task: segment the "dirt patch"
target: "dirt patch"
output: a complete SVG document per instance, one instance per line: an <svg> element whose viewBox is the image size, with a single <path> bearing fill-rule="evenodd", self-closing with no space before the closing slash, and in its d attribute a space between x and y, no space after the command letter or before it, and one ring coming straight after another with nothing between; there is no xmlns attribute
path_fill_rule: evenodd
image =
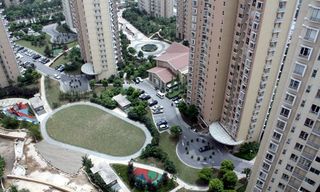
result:
<svg viewBox="0 0 320 192"><path fill-rule="evenodd" d="M4 175L10 174L13 167L13 164L15 159L14 148L14 141L12 140L0 138L0 153L3 158L4 158L6 163Z"/></svg>

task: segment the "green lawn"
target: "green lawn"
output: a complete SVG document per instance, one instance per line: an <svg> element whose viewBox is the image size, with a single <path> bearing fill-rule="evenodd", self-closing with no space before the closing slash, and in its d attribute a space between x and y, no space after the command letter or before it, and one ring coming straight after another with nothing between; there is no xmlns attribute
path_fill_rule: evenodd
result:
<svg viewBox="0 0 320 192"><path fill-rule="evenodd" d="M125 184L130 188L129 184L129 180L127 172L128 168L128 166L126 165L116 164L112 164L111 166L113 169ZM159 189L156 191L161 192L166 192L170 191L175 188L176 184L177 185L176 183L172 184L173 185L167 184L167 186L163 186ZM134 192L144 192L144 191L134 188L132 189L131 187L131 191Z"/></svg>
<svg viewBox="0 0 320 192"><path fill-rule="evenodd" d="M43 55L45 55L44 52L46 46L37 46L31 45L31 41L22 40L18 40L17 42L16 40L16 43L24 47L26 47L35 51ZM50 41L50 36L48 35L46 35L46 40L48 44ZM49 47L51 47L51 44L49 44Z"/></svg>
<svg viewBox="0 0 320 192"><path fill-rule="evenodd" d="M83 147L88 149L115 156L125 156L130 155L138 151L143 145L145 140L145 136L143 131L137 127L120 119L93 106L81 105L72 106L57 112L47 121L47 130L49 135L53 138L59 141L70 144Z"/></svg>
<svg viewBox="0 0 320 192"><path fill-rule="evenodd" d="M46 77L45 82L46 98L51 108L56 108L67 102L62 102L59 100L60 92L60 85L58 81L48 78L47 79Z"/></svg>
<svg viewBox="0 0 320 192"><path fill-rule="evenodd" d="M65 64L69 62L70 62L70 60L68 56L64 57L66 56L63 55L61 56L50 65L51 68L56 68L54 67L58 66L62 64ZM74 75L81 74L81 68L80 66L77 70L73 71L66 71L64 72L70 74Z"/></svg>
<svg viewBox="0 0 320 192"><path fill-rule="evenodd" d="M173 140L167 132L160 134L160 143L159 145L162 150L167 153L170 160L175 164L177 171L177 176L184 181L190 184L197 184L198 182L198 173L201 169L190 168L192 167L187 166L181 162L176 153L176 141ZM152 158L144 159L140 159L140 157L137 161L142 163L147 164L158 167L163 169L163 165L159 161Z"/></svg>

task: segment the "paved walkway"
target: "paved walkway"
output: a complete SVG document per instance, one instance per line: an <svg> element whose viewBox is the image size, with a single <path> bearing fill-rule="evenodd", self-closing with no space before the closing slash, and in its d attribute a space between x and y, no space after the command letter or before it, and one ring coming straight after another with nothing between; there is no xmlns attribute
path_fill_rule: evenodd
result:
<svg viewBox="0 0 320 192"><path fill-rule="evenodd" d="M54 110L46 115L46 116L41 122L41 132L44 139L45 140L50 144L54 145L85 154L87 154L92 155L111 160L117 160L115 161L123 160L128 161L131 159L138 157L141 153L143 148L145 148L147 144L151 143L152 137L150 133L144 125L140 123L130 120L114 112L99 105L93 103L87 102L76 102L78 103L73 103L65 105L59 108ZM144 131L146 137L145 142L141 149L135 153L131 155L127 156L119 157L105 154L79 147L57 141L51 138L48 134L46 128L46 123L48 119L49 118L55 113L61 110L71 106L75 106L76 105L87 105L91 106L96 107L121 119L138 127L143 131Z"/></svg>
<svg viewBox="0 0 320 192"><path fill-rule="evenodd" d="M122 17L122 13L125 9L121 9L118 13L119 28L120 28L130 41L131 42L129 46L129 47L133 47L137 52L141 51L144 53L144 57L148 59L148 56L157 56L163 53L170 45L167 43L163 41L155 40L151 39L145 35L137 29L125 19ZM148 44L152 44L156 45L158 49L156 51L152 52L146 52L141 50L142 46Z"/></svg>

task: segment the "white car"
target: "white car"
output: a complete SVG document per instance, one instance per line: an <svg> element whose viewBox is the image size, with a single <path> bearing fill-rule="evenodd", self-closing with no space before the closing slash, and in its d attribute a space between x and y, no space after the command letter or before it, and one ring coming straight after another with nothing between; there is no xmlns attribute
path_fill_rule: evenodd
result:
<svg viewBox="0 0 320 192"><path fill-rule="evenodd" d="M154 115L155 114L160 114L164 112L164 110L162 109L157 109L152 111Z"/></svg>
<svg viewBox="0 0 320 192"><path fill-rule="evenodd" d="M161 124L159 127L160 130L168 129L170 127L166 124Z"/></svg>
<svg viewBox="0 0 320 192"><path fill-rule="evenodd" d="M61 79L60 75L58 74L54 74L54 78L59 79L57 80Z"/></svg>
<svg viewBox="0 0 320 192"><path fill-rule="evenodd" d="M159 105L154 105L156 106L152 106L151 109L153 111L154 111L158 109L163 109L163 106Z"/></svg>

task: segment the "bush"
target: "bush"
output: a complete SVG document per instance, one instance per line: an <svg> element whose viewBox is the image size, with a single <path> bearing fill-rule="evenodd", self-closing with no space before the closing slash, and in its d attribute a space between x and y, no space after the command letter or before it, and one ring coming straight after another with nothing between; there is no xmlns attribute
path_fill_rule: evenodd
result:
<svg viewBox="0 0 320 192"><path fill-rule="evenodd" d="M39 88L30 88L14 86L10 86L5 88L0 88L0 99L7 98L7 97L11 97L28 98L26 99L33 97L34 95L35 94L39 92Z"/></svg>
<svg viewBox="0 0 320 192"><path fill-rule="evenodd" d="M247 142L249 143L245 143L240 146L239 152L234 154L236 156L240 158L246 159L247 160L251 160L255 157L258 152L259 148L259 143L255 142Z"/></svg>
<svg viewBox="0 0 320 192"><path fill-rule="evenodd" d="M199 178L205 182L208 183L213 177L213 170L210 168L202 168L200 172L198 174Z"/></svg>
<svg viewBox="0 0 320 192"><path fill-rule="evenodd" d="M211 180L210 179L209 186L209 192L224 192L224 188L223 183L222 181L216 178Z"/></svg>
<svg viewBox="0 0 320 192"><path fill-rule="evenodd" d="M5 167L5 162L4 158L0 155L0 180L2 178L4 173Z"/></svg>
<svg viewBox="0 0 320 192"><path fill-rule="evenodd" d="M1 120L2 126L7 129L17 129L19 126L19 122L16 118L10 117L5 115Z"/></svg>
<svg viewBox="0 0 320 192"><path fill-rule="evenodd" d="M232 171L228 171L223 175L222 179L223 185L224 183L224 188L227 189L234 189L238 180L237 175Z"/></svg>

